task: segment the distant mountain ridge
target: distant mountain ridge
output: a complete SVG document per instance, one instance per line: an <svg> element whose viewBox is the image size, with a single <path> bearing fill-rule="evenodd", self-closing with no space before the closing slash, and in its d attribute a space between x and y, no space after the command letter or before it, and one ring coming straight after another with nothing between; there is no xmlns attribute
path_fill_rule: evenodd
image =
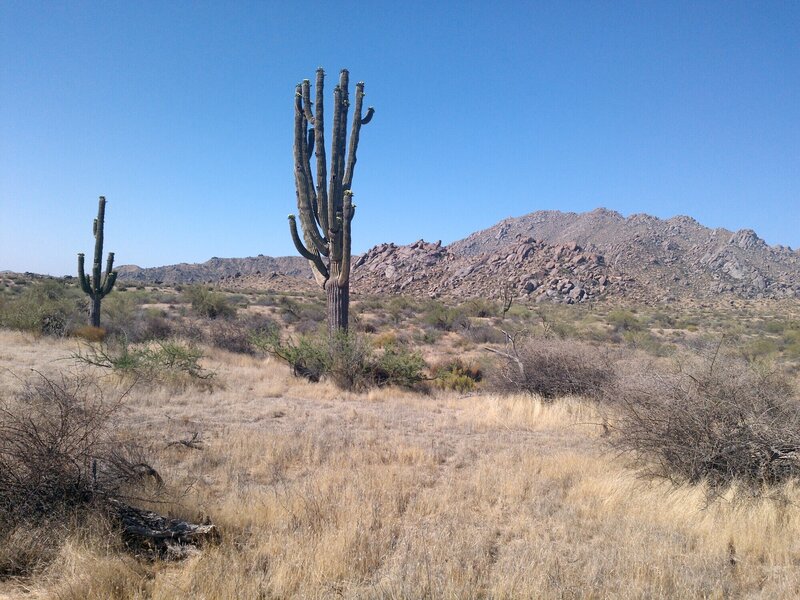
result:
<svg viewBox="0 0 800 600"><path fill-rule="evenodd" d="M720 228L711 230L686 215L663 219L644 214L626 216L603 208L583 213L541 211L507 219L447 246L420 241L406 246L380 244L354 259L353 284L355 293L401 293L462 298L495 294L507 286L530 300L574 303L601 297L623 297L650 303L682 299L739 298L800 298L800 252L783 246L769 246L750 229L733 232ZM256 287L269 279L296 280L305 286L311 279L309 267L302 257L214 258L202 264L184 264L146 269L130 266L119 267L120 279L154 283L224 282L228 285Z"/></svg>
<svg viewBox="0 0 800 600"><path fill-rule="evenodd" d="M610 266L634 279L643 292L676 296L710 297L725 294L745 298L776 298L800 296L800 252L783 246L769 246L749 228L733 232L722 228L709 229L687 215L663 219L644 214L635 214L626 218L617 212L601 208L585 213L565 213L558 211L539 211L515 218L506 219L493 226L452 244L450 248L457 254L477 254L501 246L516 235L525 235L552 244L573 241L588 250L602 253Z"/></svg>
<svg viewBox="0 0 800 600"><path fill-rule="evenodd" d="M311 280L307 261L300 257L272 257L260 255L256 257L234 258L224 258L214 257L203 263L182 263L159 267L143 268L133 265L125 265L118 267L118 277L122 280L146 283L188 284L195 283L211 283L248 276L268 276L275 274Z"/></svg>

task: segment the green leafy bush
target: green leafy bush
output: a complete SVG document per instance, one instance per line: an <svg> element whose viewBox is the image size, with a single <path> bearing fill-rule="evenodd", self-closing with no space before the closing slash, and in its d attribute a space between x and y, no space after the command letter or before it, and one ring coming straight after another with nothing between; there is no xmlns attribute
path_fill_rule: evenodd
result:
<svg viewBox="0 0 800 600"><path fill-rule="evenodd" d="M461 393L466 393L474 390L476 384L482 380L483 376L482 372L479 368L468 365L458 358L442 363L433 366L431 370L434 386L440 389L447 390L454 390Z"/></svg>
<svg viewBox="0 0 800 600"><path fill-rule="evenodd" d="M191 304L192 308L198 315L212 319L221 318L231 318L235 316L236 310L229 301L225 294L212 290L205 286L199 285L194 285L185 289L183 293L187 301Z"/></svg>
<svg viewBox="0 0 800 600"><path fill-rule="evenodd" d="M413 387L424 379L425 363L421 356L399 345L390 345L381 353L377 353L371 344L363 337L354 332L340 332L334 335L300 336L296 342L290 339L282 340L276 330L263 335L254 336L252 342L256 347L288 363L294 375L316 382L326 377L342 389L358 391L376 386L395 385L403 387Z"/></svg>
<svg viewBox="0 0 800 600"><path fill-rule="evenodd" d="M19 294L5 300L0 307L0 326L41 335L62 336L68 335L72 329L85 323L86 319L85 301L75 288L55 280L45 280L25 286Z"/></svg>
<svg viewBox="0 0 800 600"><path fill-rule="evenodd" d="M391 344L385 348L384 352L377 357L371 370L373 380L376 385L395 385L401 387L413 388L424 380L425 361L419 353L410 351L406 347L396 344Z"/></svg>
<svg viewBox="0 0 800 600"><path fill-rule="evenodd" d="M115 347L104 344L91 345L73 354L72 358L77 362L112 370L115 374L148 382L174 383L184 381L209 382L215 374L205 369L198 363L204 356L201 350L192 344L173 340L171 341L162 341L141 346L132 346L123 341Z"/></svg>
<svg viewBox="0 0 800 600"><path fill-rule="evenodd" d="M320 343L320 339L301 335L296 343L290 339L282 340L278 330L253 333L250 338L252 346L285 362L291 367L293 376L303 377L313 382L318 382L328 371L330 359L328 348Z"/></svg>
<svg viewBox="0 0 800 600"><path fill-rule="evenodd" d="M424 323L436 329L444 331L455 331L469 328L469 319L461 308L457 307L450 307L438 302L432 302L428 307L422 319Z"/></svg>
<svg viewBox="0 0 800 600"><path fill-rule="evenodd" d="M614 331L618 332L631 331L640 331L644 329L644 326L634 313L628 310L619 309L608 312L607 319L608 323L613 327Z"/></svg>

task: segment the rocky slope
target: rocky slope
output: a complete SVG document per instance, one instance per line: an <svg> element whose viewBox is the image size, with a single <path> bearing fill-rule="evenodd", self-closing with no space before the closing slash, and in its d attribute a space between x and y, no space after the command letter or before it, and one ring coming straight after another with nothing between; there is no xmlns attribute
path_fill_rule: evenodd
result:
<svg viewBox="0 0 800 600"><path fill-rule="evenodd" d="M203 283L214 283L246 277L267 278L278 276L285 276L311 280L311 275L306 261L300 257L271 257L260 255L256 257L236 258L221 258L215 257L203 263L183 263L161 267L143 268L133 265L125 265L118 268L118 277L129 282L180 284Z"/></svg>
<svg viewBox="0 0 800 600"><path fill-rule="evenodd" d="M631 282L607 265L603 256L594 252L586 252L574 242L552 246L527 237L517 236L506 243L487 252L463 254L437 243L427 243L422 240L407 246L384 244L375 247L356 260L352 278L355 291L452 297L461 299L473 297L497 298L505 288L513 291L515 295L539 302L546 301L560 302L572 304L603 296L611 290L621 291Z"/></svg>
<svg viewBox="0 0 800 600"><path fill-rule="evenodd" d="M506 220L448 246L420 241L410 245L380 244L354 260L353 283L355 293L399 293L460 298L498 295L503 288L510 287L527 300L574 303L602 297L620 297L648 303L690 299L704 300L800 298L800 252L782 246L769 246L751 230L730 231L706 228L690 217L680 216L665 220L642 214L626 217L604 208L581 214L545 210ZM230 287L253 287L310 286L311 275L306 261L298 257L261 257L238 259L213 259L200 265L178 265L148 269L120 267L120 278L142 282L188 283L195 282L223 282Z"/></svg>
<svg viewBox="0 0 800 600"><path fill-rule="evenodd" d="M547 243L556 244L572 241L592 252L602 253L611 268L636 282L628 289L642 299L737 297L750 299L800 297L800 252L781 246L769 246L751 230L732 231L706 228L690 217L679 216L664 220L644 214L637 214L626 218L618 213L601 208L583 214L543 211L505 220L488 229L473 234L463 240L451 244L450 249L456 254L476 256L502 247L517 235L529 236Z"/></svg>

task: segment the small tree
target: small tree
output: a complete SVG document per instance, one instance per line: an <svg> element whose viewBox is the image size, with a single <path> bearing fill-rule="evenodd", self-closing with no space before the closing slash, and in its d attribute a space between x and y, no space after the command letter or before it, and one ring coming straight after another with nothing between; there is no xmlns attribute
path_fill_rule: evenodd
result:
<svg viewBox="0 0 800 600"><path fill-rule="evenodd" d="M330 175L327 171L324 132L324 109L323 104L324 70L320 67L316 72L316 97L313 114L310 96L310 80L305 80L296 87L295 104L294 156L297 205L304 238L301 240L294 215L289 215L290 232L298 253L309 261L316 281L326 291L329 331L331 335L348 327L349 293L349 280L351 265L351 224L355 209L352 199L351 187L361 126L368 123L375 111L369 106L366 116L362 117L362 105L364 94L364 82L356 83L355 105L348 151L346 130L349 105L348 85L350 76L346 69L341 71L339 83L335 88L331 151ZM312 174L310 161L312 152L316 155L316 184Z"/></svg>
<svg viewBox="0 0 800 600"><path fill-rule="evenodd" d="M117 271L112 271L114 258L114 252L109 253L104 277L102 277L102 266L104 217L106 200L104 196L99 196L98 217L94 220L93 233L96 241L95 246L92 274L90 279L84 271L84 253L78 253L78 276L82 290L90 297L91 301L89 313L89 325L96 327L100 326L101 301L112 289L117 277Z"/></svg>

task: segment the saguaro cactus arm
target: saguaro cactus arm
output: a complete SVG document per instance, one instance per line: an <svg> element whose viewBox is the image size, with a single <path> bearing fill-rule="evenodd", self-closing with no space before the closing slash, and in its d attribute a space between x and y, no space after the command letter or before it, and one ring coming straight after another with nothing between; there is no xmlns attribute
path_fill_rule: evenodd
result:
<svg viewBox="0 0 800 600"><path fill-rule="evenodd" d="M343 182L343 190L346 191L351 187L354 170L357 159L356 155L360 134L361 125L369 122L374 114L374 108L370 106L366 117L362 118L361 114L362 110L363 99L365 95L363 90L364 86L364 82L358 82L356 86L356 100L354 110L347 163L346 169Z"/></svg>
<svg viewBox="0 0 800 600"><path fill-rule="evenodd" d="M307 122L302 100L302 86L298 85L296 90L295 109L295 125L294 148L295 172L298 211L306 243L309 248L315 248L321 255L327 255L328 250L327 241L320 232L318 228L314 208L317 203L310 167L309 146L307 138Z"/></svg>
<svg viewBox="0 0 800 600"><path fill-rule="evenodd" d="M106 267L105 276L101 288L102 295L104 296L109 293L112 289L117 277L117 272L113 271L114 253L110 252L108 255Z"/></svg>
<svg viewBox="0 0 800 600"><path fill-rule="evenodd" d="M78 253L78 276L81 287L84 293L85 293L91 297L93 293L85 272L85 257L84 253Z"/></svg>
<svg viewBox="0 0 800 600"><path fill-rule="evenodd" d="M354 214L355 205L352 204L352 193L348 190L344 192L342 220L341 263L338 278L338 285L341 287L346 286L349 282L351 263L351 224Z"/></svg>
<svg viewBox="0 0 800 600"><path fill-rule="evenodd" d="M317 210L318 219L322 232L328 235L329 229L329 217L327 183L327 174L326 153L324 131L324 71L321 67L316 70L316 94L314 123L315 147L315 153L317 165L317 176L316 185L318 205Z"/></svg>
<svg viewBox="0 0 800 600"><path fill-rule="evenodd" d="M320 276L322 276L323 280L327 280L329 276L328 270L318 253L314 253L308 250L303 244L298 233L295 215L291 214L288 217L289 221L291 237L299 254L311 262L313 267L317 270Z"/></svg>

